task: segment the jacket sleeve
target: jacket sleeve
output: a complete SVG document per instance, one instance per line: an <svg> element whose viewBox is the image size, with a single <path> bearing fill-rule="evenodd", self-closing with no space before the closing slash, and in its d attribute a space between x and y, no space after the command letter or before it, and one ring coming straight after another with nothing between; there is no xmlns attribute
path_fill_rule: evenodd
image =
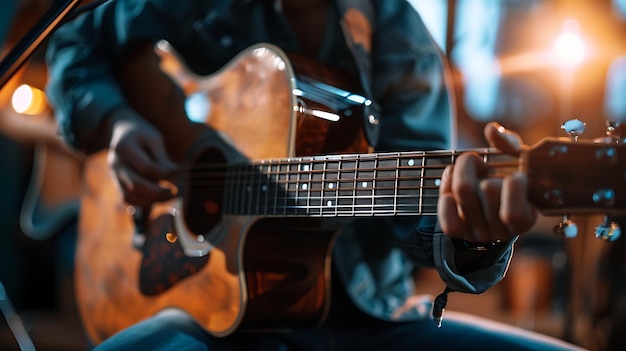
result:
<svg viewBox="0 0 626 351"><path fill-rule="evenodd" d="M204 7L209 6L210 1L141 0L135 1L118 0L106 3L90 11L63 25L51 36L46 55L49 72L47 92L59 123L61 135L72 145L84 152L91 153L97 151L103 145L93 145L93 140L97 139L102 122L111 111L125 105L125 100L116 79L116 67L133 45L141 42L150 41L154 42L160 39L181 38L185 40L190 34L181 31L186 27L179 22L190 21Z"/></svg>
<svg viewBox="0 0 626 351"><path fill-rule="evenodd" d="M493 248L488 252L458 252L463 250L456 247L452 242L449 237L441 233L433 235L433 258L439 274L450 289L457 291L478 294L487 290L503 278L508 268L513 251L514 244L517 239L517 237L509 242L502 243L499 247ZM468 270L465 266L476 266L472 269Z"/></svg>
<svg viewBox="0 0 626 351"><path fill-rule="evenodd" d="M374 37L372 86L374 96L381 106L381 129L377 146L380 151L425 150L448 149L452 146L454 121L451 105L453 96L448 87L442 54L431 38L420 17L407 1L381 1L376 1L378 17ZM472 293L481 293L497 283L505 274L512 252L513 242L504 244L497 254L483 257L457 253L457 249L446 235L436 230L436 220L424 218L417 227L417 241L423 245L409 246L415 248L424 247L424 253L408 255L422 263L424 257L435 266L445 283L453 290ZM463 266L468 257L478 269L471 271L459 270L458 266ZM485 261L476 265L476 259Z"/></svg>

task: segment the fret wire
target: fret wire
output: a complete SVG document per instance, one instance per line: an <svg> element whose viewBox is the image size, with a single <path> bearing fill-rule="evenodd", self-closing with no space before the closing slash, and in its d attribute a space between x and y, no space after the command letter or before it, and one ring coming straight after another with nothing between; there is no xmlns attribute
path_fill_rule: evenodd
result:
<svg viewBox="0 0 626 351"><path fill-rule="evenodd" d="M285 195L283 198L282 208L283 212L282 214L285 215L287 214L287 208L289 204L287 198L286 198L289 194L289 183L285 181L281 181L282 186L282 190ZM289 163L286 162L282 164L281 169L281 179L288 180L289 172L289 167L290 167Z"/></svg>
<svg viewBox="0 0 626 351"><path fill-rule="evenodd" d="M324 184L326 184L326 165L329 163L325 161L323 162L322 163L322 169L320 181L320 188L319 193L320 191L319 212L320 216L324 216L324 193L325 189ZM310 187L313 188L313 186Z"/></svg>
<svg viewBox="0 0 626 351"><path fill-rule="evenodd" d="M280 182L280 175L281 177L280 171L283 165L279 162L276 167L277 169L277 178L276 176L277 185L275 189L275 196L274 205L275 203L274 210L274 215L278 215L277 210L279 208L277 198L278 200L278 196L277 196L279 191L284 191L283 187L278 185L282 184Z"/></svg>
<svg viewBox="0 0 626 351"><path fill-rule="evenodd" d="M289 186L293 184L292 179L292 175L294 175L293 171L292 173L292 168L293 164L292 163L288 163L287 165L286 163L286 169L287 171L285 179L287 180L286 189L287 199L285 200L286 204L285 209L286 211L294 207L292 206L291 206L289 201L293 199L295 197L291 195L293 193L293 189ZM288 214L292 214L293 213L287 212ZM296 185L296 191L297 189L297 183Z"/></svg>
<svg viewBox="0 0 626 351"><path fill-rule="evenodd" d="M292 197L295 205L290 208L295 209L295 215L299 214L297 210L302 206L299 200L300 200L300 181L299 174L300 164L300 160L299 158L297 162L292 165L295 167L295 172L290 173L293 175L295 180L295 186L292 190L292 193L296 195Z"/></svg>
<svg viewBox="0 0 626 351"><path fill-rule="evenodd" d="M291 191L290 187L291 181L290 176L291 172L291 163L286 163L285 166L286 174L285 172L285 177L284 179L286 180L285 187L285 192L286 196L284 210L285 208L285 214L292 214L288 212L288 210L291 206L289 202L291 195Z"/></svg>
<svg viewBox="0 0 626 351"><path fill-rule="evenodd" d="M304 161L301 167L302 172L301 175L301 179L304 180L304 184L301 185L300 190L304 192L304 197L305 197L304 201L306 204L306 208L310 209L311 205L310 201L311 195L310 186L311 188L311 176L312 172L310 159L306 159L306 163Z"/></svg>
<svg viewBox="0 0 626 351"><path fill-rule="evenodd" d="M300 203L301 198L300 191L301 187L300 186L301 179L300 177L301 163L301 159L299 159L299 161L295 164L296 168L296 172L292 173L295 175L296 183L295 191L295 195L294 199L296 204L293 208L296 210L295 214L297 215L299 214L298 209L302 208L302 206Z"/></svg>
<svg viewBox="0 0 626 351"><path fill-rule="evenodd" d="M278 178L274 174L273 170L276 166L276 164L272 162L268 162L268 183L271 184L271 187L268 187L268 199L267 203L269 204L270 200L273 200L273 202L266 210L266 214L268 215L272 214L276 215L276 206L277 206L276 202L278 187ZM272 187L274 194L270 197L270 191Z"/></svg>
<svg viewBox="0 0 626 351"><path fill-rule="evenodd" d="M303 164L302 158L298 160L300 161L296 164L296 174L295 172L296 180L296 194L295 198L296 204L296 209L302 208L300 204L301 200L302 200L301 191L302 190L301 183L301 172ZM296 214L300 214L297 212L296 210ZM306 198L305 200L305 205L306 203Z"/></svg>
<svg viewBox="0 0 626 351"><path fill-rule="evenodd" d="M308 161L307 163L308 165L308 169L309 171L307 177L308 177L307 186L306 191L307 189L307 204L310 208L311 207L311 203L310 201L311 197L311 193L312 175L313 168L312 165L312 161Z"/></svg>
<svg viewBox="0 0 626 351"><path fill-rule="evenodd" d="M284 178L284 179L288 180L289 171L289 167L290 167L288 162L286 162L281 165L281 174ZM288 200L287 197L284 197L284 201L282 205L283 213L281 214L286 215L287 213ZM283 189L282 189L286 195L289 194L288 183L283 183L285 184Z"/></svg>
<svg viewBox="0 0 626 351"><path fill-rule="evenodd" d="M335 190L335 201L333 204L333 210L336 216L339 211L339 183L340 185L339 179L341 176L341 169L342 163L341 158L337 163L337 173L335 179L335 185L336 183Z"/></svg>
<svg viewBox="0 0 626 351"><path fill-rule="evenodd" d="M355 166L353 171L354 173L352 184L353 184L352 188L352 192L351 203L352 203L351 208L351 212L353 216L355 214L356 202L356 190L358 181L357 180L357 170L359 166L359 160L355 158Z"/></svg>
<svg viewBox="0 0 626 351"><path fill-rule="evenodd" d="M323 202L324 176L324 172L318 172L318 167L321 165L323 171L326 163L325 161L323 162L316 162L311 164L311 171L316 171L311 173L311 178L310 189L311 195L316 201L312 206L316 208L316 213L322 214L323 208Z"/></svg>
<svg viewBox="0 0 626 351"><path fill-rule="evenodd" d="M310 161L307 160L305 163L304 160L300 168L302 171L300 179L304 178L304 183L300 186L299 190L304 192L304 196L305 198L304 200L308 209L311 205L309 201L310 201L310 182L311 174Z"/></svg>
<svg viewBox="0 0 626 351"><path fill-rule="evenodd" d="M352 192L351 201L351 212L353 216L357 213L356 209L360 207L358 201L358 194L359 172L361 165L361 160L357 158L357 159L353 160L355 161L355 165L354 170L352 173L353 177L352 176L352 181L353 187L351 191Z"/></svg>
<svg viewBox="0 0 626 351"><path fill-rule="evenodd" d="M302 208L300 204L301 197L300 192L301 188L300 183L301 183L300 172L302 165L301 160L301 158L297 164L296 162L296 170L295 174L296 180L296 197L295 195L296 206L294 207L296 210L296 215L300 213L296 209Z"/></svg>
<svg viewBox="0 0 626 351"><path fill-rule="evenodd" d="M420 179L419 196L420 198L418 207L420 214L423 210L423 206L424 190L425 166L425 157L421 156L421 164L422 166L420 172Z"/></svg>
<svg viewBox="0 0 626 351"><path fill-rule="evenodd" d="M394 185L395 183L394 192L393 204L394 208L394 213L398 213L398 196L400 172L399 166L400 168L400 159L399 157L395 159L396 167L395 172L395 176Z"/></svg>
<svg viewBox="0 0 626 351"><path fill-rule="evenodd" d="M325 173L325 169L327 162L325 159L323 162L316 162L311 164L311 172L312 170L310 187L311 197L316 201L314 205L316 211L319 215L323 215L324 207L324 193ZM321 165L321 170L315 167ZM314 177L314 175L319 175L319 177Z"/></svg>
<svg viewBox="0 0 626 351"><path fill-rule="evenodd" d="M379 160L378 156L377 155L374 159L374 169L372 175L373 175L373 179L371 181L371 193L372 197L370 201L371 201L372 211L371 209L372 214L374 210L375 200L376 191L375 190L377 185L376 181L378 172Z"/></svg>
<svg viewBox="0 0 626 351"><path fill-rule="evenodd" d="M304 195L297 198L303 198L306 208L310 208L309 200L310 196L309 185L310 183L308 179L305 178L310 177L311 172L308 166L308 162L303 161L299 168L299 174L298 178L305 182L299 186L299 191L304 193Z"/></svg>

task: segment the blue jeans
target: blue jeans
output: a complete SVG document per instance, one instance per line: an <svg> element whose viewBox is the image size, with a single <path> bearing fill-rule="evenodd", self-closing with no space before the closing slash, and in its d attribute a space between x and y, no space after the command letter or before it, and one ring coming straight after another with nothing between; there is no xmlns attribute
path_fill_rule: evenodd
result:
<svg viewBox="0 0 626 351"><path fill-rule="evenodd" d="M187 315L175 310L164 311L113 336L94 349L98 351L113 350L172 350L176 351L215 350L223 351L240 350L277 351L366 350L507 350L581 350L562 341L474 316L447 311L442 328L437 328L432 321L411 322L405 323L382 321L363 316L363 320L355 325L334 326L328 325L317 329L280 333L241 333L222 338L215 338L208 334Z"/></svg>

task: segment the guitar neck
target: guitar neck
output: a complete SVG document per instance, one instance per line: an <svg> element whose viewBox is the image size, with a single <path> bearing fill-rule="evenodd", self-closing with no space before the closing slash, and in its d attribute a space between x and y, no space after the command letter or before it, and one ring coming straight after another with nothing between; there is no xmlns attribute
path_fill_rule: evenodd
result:
<svg viewBox="0 0 626 351"><path fill-rule="evenodd" d="M410 215L435 215L442 172L446 166L453 163L460 151L437 151L432 152L416 152L322 156L269 160L229 166L225 169L196 172L195 177L223 177L223 171L227 173L224 194L224 214L237 215L331 217L343 216ZM497 173L509 173L519 167L516 159L513 163L510 157L488 149L472 151L479 153ZM208 185L217 183L209 180L195 183Z"/></svg>

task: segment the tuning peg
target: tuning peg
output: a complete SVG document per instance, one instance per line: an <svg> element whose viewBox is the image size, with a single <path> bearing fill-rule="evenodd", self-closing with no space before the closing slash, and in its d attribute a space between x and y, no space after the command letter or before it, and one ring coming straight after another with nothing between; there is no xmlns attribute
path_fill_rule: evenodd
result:
<svg viewBox="0 0 626 351"><path fill-rule="evenodd" d="M562 222L555 226L553 230L555 234L563 236L567 239L570 239L576 237L578 233L578 228L576 224L572 221L570 215L564 215Z"/></svg>
<svg viewBox="0 0 626 351"><path fill-rule="evenodd" d="M612 242L617 240L621 235L621 229L617 222L611 220L606 216L604 222L599 225L595 229L595 237L603 240Z"/></svg>
<svg viewBox="0 0 626 351"><path fill-rule="evenodd" d="M586 123L581 121L577 119L573 119L565 122L561 125L561 129L565 131L565 132L573 141L577 141L579 136L583 134L586 128Z"/></svg>
<svg viewBox="0 0 626 351"><path fill-rule="evenodd" d="M620 129L621 121L614 120L616 121L606 121L606 134L608 139L612 142L616 143L620 143L624 141L624 140L620 134Z"/></svg>

